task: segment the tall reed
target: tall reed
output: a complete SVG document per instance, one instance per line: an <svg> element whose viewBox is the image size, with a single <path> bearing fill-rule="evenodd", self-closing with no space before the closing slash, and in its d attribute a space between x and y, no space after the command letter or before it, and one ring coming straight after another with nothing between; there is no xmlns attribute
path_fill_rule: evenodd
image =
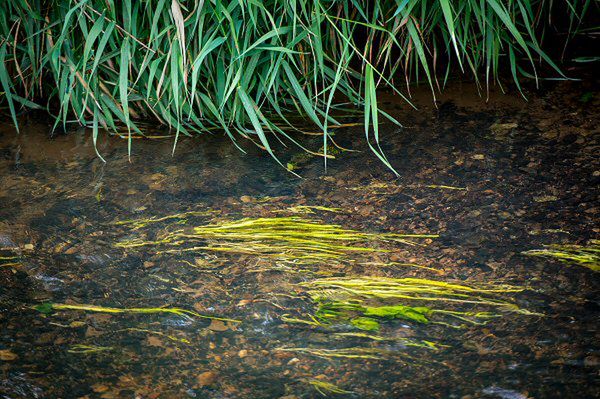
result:
<svg viewBox="0 0 600 399"><path fill-rule="evenodd" d="M112 129L123 123L130 132L141 132L135 122L149 117L173 128L176 138L211 129L222 129L235 143L240 136L250 139L276 157L271 145L273 138L302 146L293 133L300 121L288 116L294 114L309 120L322 131L325 162L337 111L350 105L362 110L365 134L370 148L387 165L391 167L380 148L379 118L390 118L378 105L376 89L383 84L390 87L400 96L407 96L399 90L400 83L424 79L434 94L444 85L453 67L471 75L483 86L497 80L502 66L506 65L518 87L520 77L537 77L536 66L540 61L561 72L542 49L540 40L552 12L552 2L539 0L181 0L7 0L0 9L0 82L3 93L0 101L7 106L16 126L18 113L24 108L47 108L56 118L56 123L76 122L92 128L95 144L101 127ZM567 0L572 32L594 4L591 0Z"/></svg>

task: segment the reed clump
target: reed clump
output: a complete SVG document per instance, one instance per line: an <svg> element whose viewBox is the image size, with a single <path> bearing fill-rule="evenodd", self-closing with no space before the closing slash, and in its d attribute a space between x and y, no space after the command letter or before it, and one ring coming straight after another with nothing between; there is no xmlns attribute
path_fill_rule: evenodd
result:
<svg viewBox="0 0 600 399"><path fill-rule="evenodd" d="M0 102L7 108L16 126L21 109L47 109L55 116L56 125L74 123L90 127L95 145L101 126L119 133L123 125L130 155L133 138L142 135L142 120L152 119L171 128L175 146L180 136L220 129L236 144L240 137L250 140L278 159L272 142L285 140L309 151L295 133L309 120L322 137L323 159L327 161L334 128L345 125L337 115L353 115L358 108L369 147L383 163L394 170L380 148L379 119L395 120L380 108L376 89L384 84L406 101L409 89L402 91L393 82L426 81L434 97L455 69L474 77L479 85L501 84L500 70L509 70L519 91L522 77L537 77L540 62L562 75L558 67L543 50L541 38L553 21L566 19L569 39L577 32L595 3L591 0L573 0L565 4L538 0L504 1L497 0L475 1L316 0L204 1L164 0L145 1L125 0L9 0L0 9Z"/></svg>
<svg viewBox="0 0 600 399"><path fill-rule="evenodd" d="M600 271L600 240L592 240L586 245L564 244L551 244L542 249L531 250L523 252L524 255L555 259L568 264L573 264L585 267L595 272Z"/></svg>

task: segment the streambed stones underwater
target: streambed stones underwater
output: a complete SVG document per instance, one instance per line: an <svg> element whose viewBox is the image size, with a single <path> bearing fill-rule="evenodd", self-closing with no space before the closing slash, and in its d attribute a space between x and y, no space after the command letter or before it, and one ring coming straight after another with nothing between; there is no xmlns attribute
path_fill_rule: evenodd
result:
<svg viewBox="0 0 600 399"><path fill-rule="evenodd" d="M295 164L304 179L296 179L251 148L245 157L216 137L181 142L171 158L172 143L168 140L136 140L129 163L126 143L115 138L99 143L107 164L96 158L90 138L71 133L47 139L48 126L32 120L17 138L3 128L0 138L0 372L0 397L15 398L377 398L578 398L599 396L598 275L593 262L598 238L598 117L578 100L588 90L584 83L569 83L531 99L526 111L519 108L516 97L493 97L488 105L457 95L434 108L423 105L421 114L402 114L407 130L388 129L385 152L403 177L396 180L369 153L342 152L328 162L327 174L318 158ZM365 144L340 131L335 139L343 148L360 149ZM551 257L548 250L561 250L561 259ZM43 156L36 148L49 148Z"/></svg>

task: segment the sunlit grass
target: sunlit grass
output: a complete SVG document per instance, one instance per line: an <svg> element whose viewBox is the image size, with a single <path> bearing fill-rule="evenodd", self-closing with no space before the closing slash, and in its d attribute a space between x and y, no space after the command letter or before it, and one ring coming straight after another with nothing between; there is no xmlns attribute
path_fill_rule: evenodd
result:
<svg viewBox="0 0 600 399"><path fill-rule="evenodd" d="M589 268L591 270L596 272L600 271L600 240L592 240L586 245L564 244L565 245L557 244L548 245L543 249L536 249L523 252L525 255L549 258L558 260L565 263L578 265Z"/></svg>
<svg viewBox="0 0 600 399"><path fill-rule="evenodd" d="M135 238L119 241L115 245L122 248L155 247L159 249L158 253L171 253L188 251L199 252L214 252L247 254L273 258L296 263L312 263L333 260L344 261L350 254L384 252L388 250L372 244L376 242L400 243L407 245L420 245L425 240L438 237L434 234L409 234L364 232L297 216L282 216L278 217L246 218L229 221L216 221L210 224L195 227L187 231L181 230L172 231L155 240L151 241Z"/></svg>
<svg viewBox="0 0 600 399"><path fill-rule="evenodd" d="M108 307L86 304L70 304L48 303L43 303L32 307L42 313L47 314L57 311L62 311L66 310L79 311L98 313L121 314L171 314L180 316L193 317L234 322L240 322L236 320L211 316L203 315L196 312L185 309L168 307L154 308L122 308Z"/></svg>
<svg viewBox="0 0 600 399"><path fill-rule="evenodd" d="M541 315L518 306L510 295L523 291L523 287L500 284L461 284L445 281L415 278L400 278L355 276L322 278L301 283L307 294L315 304L314 314L304 318L283 315L282 320L286 322L326 328L341 324L345 324L362 331L378 331L383 321L401 320L419 324L434 324L456 328L486 324L489 320L501 317L507 313L517 313L527 315Z"/></svg>

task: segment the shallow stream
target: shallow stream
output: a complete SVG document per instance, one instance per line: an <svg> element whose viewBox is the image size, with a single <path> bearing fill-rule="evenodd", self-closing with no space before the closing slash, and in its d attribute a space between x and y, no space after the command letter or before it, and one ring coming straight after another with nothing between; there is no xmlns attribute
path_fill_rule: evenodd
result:
<svg viewBox="0 0 600 399"><path fill-rule="evenodd" d="M127 141L116 136L101 138L98 148L106 163L96 156L89 132L68 132L51 136L52 124L32 118L25 120L17 137L9 125L0 126L0 398L315 398L323 396L357 398L600 398L599 274L582 266L522 254L549 244L584 244L599 237L600 130L599 95L582 82L554 86L524 101L516 95L493 95L486 104L469 85L453 87L435 106L422 99L419 112L389 101L406 128L385 125L382 148L401 176L396 178L367 150L360 127L341 128L335 137L341 149L324 170L322 159L304 156L292 147L279 153L303 178L294 177L259 150L241 140L245 155L220 134L180 141L173 155L168 131L147 126L151 139L134 139L131 160L127 155ZM278 239L259 226L254 233L228 236L221 230L194 228L260 220L281 221L292 223ZM424 320L410 313L368 317L367 305L423 308ZM403 285L404 292L391 297L362 292L367 280ZM342 301L355 307L323 318L323 308ZM431 282L463 286L437 294ZM333 225L346 232L328 242L324 237ZM350 279L358 279L357 288L343 286ZM321 138L316 136L310 147L318 151ZM317 284L327 287L314 294Z"/></svg>

